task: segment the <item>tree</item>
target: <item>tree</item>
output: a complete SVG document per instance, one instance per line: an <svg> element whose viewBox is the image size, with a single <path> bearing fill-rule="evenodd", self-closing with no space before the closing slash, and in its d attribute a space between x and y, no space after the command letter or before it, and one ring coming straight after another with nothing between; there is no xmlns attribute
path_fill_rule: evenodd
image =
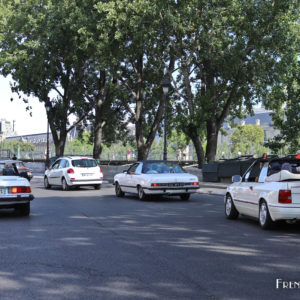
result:
<svg viewBox="0 0 300 300"><path fill-rule="evenodd" d="M246 151L256 153L263 146L264 138L264 133L261 127L257 125L241 125L243 126L238 126L238 127L233 133L231 138L232 144L232 146L231 151L234 153L238 153L238 151L241 151L242 153L246 153ZM249 150L252 149L252 151Z"/></svg>
<svg viewBox="0 0 300 300"><path fill-rule="evenodd" d="M4 76L11 75L14 81L12 91L25 95L24 101L28 103L26 96L33 96L38 98L40 102L44 102L50 109L47 114L57 155L63 155L67 133L75 127L85 116L85 107L81 95L77 91L77 81L76 72L81 66L81 62L85 61L83 52L79 50L78 43L79 37L70 20L76 4L70 1L39 1L35 0L29 1L9 1L3 0L1 4L1 33L1 55L0 59L1 71ZM69 124L69 116L75 113L79 115L78 119L74 124Z"/></svg>
<svg viewBox="0 0 300 300"><path fill-rule="evenodd" d="M266 95L264 103L268 108L273 110L272 119L274 123L274 127L280 130L280 134L272 139L267 144L274 152L278 153L283 150L284 152L295 153L300 147L300 134L299 130L300 126L300 105L299 101L300 97L300 75L299 71L300 67L299 55L300 43L300 26L298 21L291 26L291 37L296 36L296 39L290 38L289 45L299 52L295 54L296 51L292 51L285 56L278 68L281 68L283 64L288 66L288 72L282 75L282 82L279 83Z"/></svg>
<svg viewBox="0 0 300 300"><path fill-rule="evenodd" d="M164 75L164 68L173 69L174 59L165 57L169 54L167 41L162 38L162 32L159 14L161 1L129 0L123 1L113 1L99 2L96 7L99 13L105 15L101 23L102 29L105 25L111 41L111 60L115 62L115 69L113 75L118 82L120 92L118 97L127 113L128 121L135 125L135 133L138 155L138 159L146 159L149 153L150 149L163 117L164 99L160 83Z"/></svg>
<svg viewBox="0 0 300 300"><path fill-rule="evenodd" d="M0 144L0 148L3 149L10 150L15 153L16 153L19 151L25 151L29 152L34 151L35 147L33 144L25 142L15 141L2 141Z"/></svg>
<svg viewBox="0 0 300 300"><path fill-rule="evenodd" d="M191 138L195 147L200 168L205 158L208 162L215 159L218 134L226 116L239 117L244 108L251 114L253 104L261 101L267 89L271 89L275 82L281 82L281 75L286 71L282 64L280 72L273 72L276 66L287 52L294 51L287 42L290 32L289 24L295 20L296 1L283 1L279 0L269 1L209 1L190 0L186 1L167 1L166 9L162 11L162 17L168 27L168 39L177 58L176 65L178 69L177 76L172 80L177 94L173 98L177 110L178 122L178 128ZM207 139L206 152L202 147L202 140Z"/></svg>

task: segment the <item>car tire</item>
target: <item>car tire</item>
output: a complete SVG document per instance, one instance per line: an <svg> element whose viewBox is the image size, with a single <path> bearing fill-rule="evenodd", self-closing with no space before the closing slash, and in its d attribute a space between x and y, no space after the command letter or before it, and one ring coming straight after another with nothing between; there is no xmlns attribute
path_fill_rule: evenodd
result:
<svg viewBox="0 0 300 300"><path fill-rule="evenodd" d="M235 206L231 196L230 195L226 195L225 204L225 214L228 219L234 219L238 218L239 213L238 212Z"/></svg>
<svg viewBox="0 0 300 300"><path fill-rule="evenodd" d="M274 222L271 218L266 201L262 201L260 204L259 209L259 223L262 229L269 229L273 227L274 223Z"/></svg>
<svg viewBox="0 0 300 300"><path fill-rule="evenodd" d="M181 194L180 197L182 201L188 201L190 197L190 194Z"/></svg>
<svg viewBox="0 0 300 300"><path fill-rule="evenodd" d="M138 195L139 200L146 200L147 198L146 194L144 192L143 188L140 186L137 187Z"/></svg>
<svg viewBox="0 0 300 300"><path fill-rule="evenodd" d="M117 197L123 197L125 194L122 190L118 182L116 182L115 185L115 192Z"/></svg>
<svg viewBox="0 0 300 300"><path fill-rule="evenodd" d="M70 190L70 187L67 182L65 178L63 178L62 181L62 189L63 191L67 191Z"/></svg>
<svg viewBox="0 0 300 300"><path fill-rule="evenodd" d="M98 184L93 187L97 190L100 190L101 188L101 184Z"/></svg>
<svg viewBox="0 0 300 300"><path fill-rule="evenodd" d="M46 189L50 189L51 187L51 186L48 181L48 179L45 175L44 180L44 186Z"/></svg>
<svg viewBox="0 0 300 300"><path fill-rule="evenodd" d="M24 204L19 204L16 208L17 211L19 215L24 216L29 216L30 212L30 203L26 203Z"/></svg>

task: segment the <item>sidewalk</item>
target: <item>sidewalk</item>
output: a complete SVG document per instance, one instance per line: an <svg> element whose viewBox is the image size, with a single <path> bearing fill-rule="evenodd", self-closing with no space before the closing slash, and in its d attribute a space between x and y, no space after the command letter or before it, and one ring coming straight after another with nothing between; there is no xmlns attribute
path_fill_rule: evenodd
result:
<svg viewBox="0 0 300 300"><path fill-rule="evenodd" d="M198 191L198 193L204 194L219 195L225 195L226 189L229 184L230 183L210 182L200 182L200 188ZM43 174L41 173L34 173L33 176L32 182L43 182ZM113 178L108 178L105 180L103 180L103 183L106 184L112 184L113 182Z"/></svg>

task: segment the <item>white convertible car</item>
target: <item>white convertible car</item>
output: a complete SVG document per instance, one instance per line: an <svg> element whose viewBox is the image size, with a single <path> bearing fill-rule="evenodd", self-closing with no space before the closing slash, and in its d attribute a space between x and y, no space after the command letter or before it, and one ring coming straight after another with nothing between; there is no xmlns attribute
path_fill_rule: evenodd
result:
<svg viewBox="0 0 300 300"><path fill-rule="evenodd" d="M14 208L21 214L19 215L28 216L30 213L30 201L34 199L34 197L31 192L28 174L27 172L19 172L17 166L17 161L13 160L1 160L0 163L0 208Z"/></svg>
<svg viewBox="0 0 300 300"><path fill-rule="evenodd" d="M130 193L137 194L140 200L144 200L147 196L154 195L176 195L180 196L182 200L188 200L191 193L195 193L199 187L199 181L197 176L185 172L178 163L166 161L140 161L130 166L128 170L114 176L114 182L116 195L121 198L126 193Z"/></svg>
<svg viewBox="0 0 300 300"><path fill-rule="evenodd" d="M288 157L284 158L278 158L267 160L259 159L253 162L253 163L242 177L238 175L233 176L233 183L227 189L225 197L225 214L228 219L236 219L239 214L256 218L259 220L260 226L264 229L270 228L277 221L284 220L291 223L300 220L300 159Z"/></svg>

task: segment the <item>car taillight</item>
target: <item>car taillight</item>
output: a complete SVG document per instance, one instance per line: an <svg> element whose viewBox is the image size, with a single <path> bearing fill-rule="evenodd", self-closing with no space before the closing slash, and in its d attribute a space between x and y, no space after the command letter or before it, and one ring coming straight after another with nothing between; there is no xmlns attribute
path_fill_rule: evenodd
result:
<svg viewBox="0 0 300 300"><path fill-rule="evenodd" d="M74 173L74 170L71 168L70 167L67 171L68 174Z"/></svg>
<svg viewBox="0 0 300 300"><path fill-rule="evenodd" d="M292 203L291 194L291 190L279 190L279 194L278 201L280 203Z"/></svg>
<svg viewBox="0 0 300 300"><path fill-rule="evenodd" d="M102 169L103 168L99 167L100 169L101 174L102 173Z"/></svg>
<svg viewBox="0 0 300 300"><path fill-rule="evenodd" d="M195 186L199 185L199 182L193 182L192 185Z"/></svg>
<svg viewBox="0 0 300 300"><path fill-rule="evenodd" d="M28 186L24 186L26 187L12 187L11 189L11 193L31 193L31 188Z"/></svg>
<svg viewBox="0 0 300 300"><path fill-rule="evenodd" d="M156 187L160 185L157 183L152 183L151 186Z"/></svg>

